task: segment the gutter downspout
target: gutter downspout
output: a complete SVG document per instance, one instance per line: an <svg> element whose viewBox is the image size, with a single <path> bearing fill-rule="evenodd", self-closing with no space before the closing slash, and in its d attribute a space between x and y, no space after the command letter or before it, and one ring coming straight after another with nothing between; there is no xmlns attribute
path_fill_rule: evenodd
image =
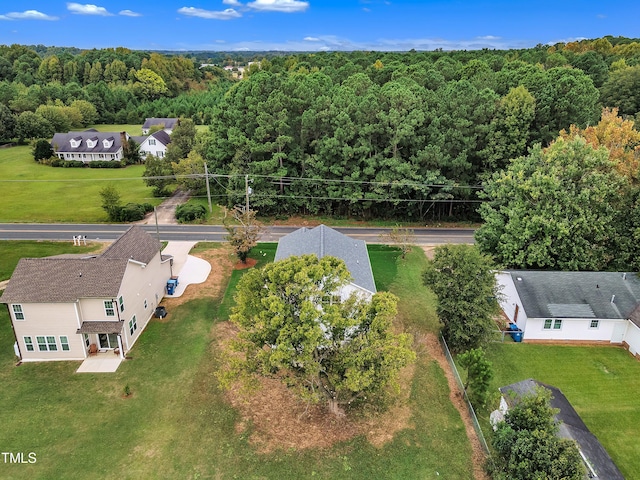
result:
<svg viewBox="0 0 640 480"><path fill-rule="evenodd" d="M22 354L20 347L19 341L18 341L13 321L14 321L13 317L11 314L11 310L8 303L6 305L8 311L9 317L11 320L11 327L14 335L15 341L14 345L17 346L17 350L19 354L18 356L20 361L23 359Z"/></svg>

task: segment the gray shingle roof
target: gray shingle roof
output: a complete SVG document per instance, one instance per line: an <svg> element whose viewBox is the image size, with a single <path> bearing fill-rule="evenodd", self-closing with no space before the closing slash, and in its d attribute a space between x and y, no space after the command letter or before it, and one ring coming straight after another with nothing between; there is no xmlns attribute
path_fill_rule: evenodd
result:
<svg viewBox="0 0 640 480"><path fill-rule="evenodd" d="M132 226L103 253L97 257L77 258L54 257L42 258L24 258L20 260L0 300L4 303L56 303L74 301L80 298L112 298L117 296L129 259L147 264L160 249L160 243L138 226Z"/></svg>
<svg viewBox="0 0 640 480"><path fill-rule="evenodd" d="M114 153L120 150L122 146L121 137L121 133L117 132L104 132L86 131L80 132L56 133L51 141L51 145L55 152L90 153ZM89 148L87 144L87 140L98 138L98 142L93 148ZM81 144L77 147L73 148L70 143L71 139L78 140L82 140ZM113 140L112 145L106 149L102 141L106 139Z"/></svg>
<svg viewBox="0 0 640 480"><path fill-rule="evenodd" d="M517 270L507 271L511 276L528 318L577 318L628 319L640 303L640 281L635 273L609 272L564 272L554 271L550 272Z"/></svg>
<svg viewBox="0 0 640 480"><path fill-rule="evenodd" d="M164 125L164 129L173 129L177 122L178 122L178 118L146 118L146 119L142 127L143 129L147 129L155 125Z"/></svg>
<svg viewBox="0 0 640 480"><path fill-rule="evenodd" d="M597 476L592 478L611 480L624 480L623 476L609 455L599 441L590 431L574 408L560 389L531 379L527 379L504 387L499 389L510 406L517 402L519 398L525 395L534 393L537 385L551 390L551 406L559 411L555 417L557 421L561 422L558 433L560 437L574 440L586 458Z"/></svg>
<svg viewBox="0 0 640 480"><path fill-rule="evenodd" d="M84 321L76 333L80 334L84 333L89 334L120 334L122 330L124 323L123 321Z"/></svg>
<svg viewBox="0 0 640 480"><path fill-rule="evenodd" d="M354 284L371 292L376 293L376 287L365 242L361 240L355 240L324 225L310 229L303 227L281 238L278 245L275 257L276 261L292 256L298 256L306 254L315 254L320 258L327 256L333 256L343 260L352 276Z"/></svg>
<svg viewBox="0 0 640 480"><path fill-rule="evenodd" d="M117 259L119 258L130 259L147 264L161 249L161 245L159 241L147 233L141 227L133 225L127 231L106 249L99 257L109 259Z"/></svg>
<svg viewBox="0 0 640 480"><path fill-rule="evenodd" d="M170 143L171 143L171 138L169 134L165 131L164 130L160 130L150 135L166 146Z"/></svg>

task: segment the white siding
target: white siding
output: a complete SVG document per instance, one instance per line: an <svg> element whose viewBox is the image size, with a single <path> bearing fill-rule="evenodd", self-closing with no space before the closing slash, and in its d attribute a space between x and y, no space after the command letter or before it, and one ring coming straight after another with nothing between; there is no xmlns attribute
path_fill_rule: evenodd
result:
<svg viewBox="0 0 640 480"><path fill-rule="evenodd" d="M562 318L562 328L558 330L552 329L544 329L545 318L529 318L527 322L527 326L524 336L524 340L555 340L578 341L611 341L615 324L625 324L627 320L610 320L600 319L598 328L590 328L591 320L597 320L592 318L584 319Z"/></svg>
<svg viewBox="0 0 640 480"><path fill-rule="evenodd" d="M625 334L625 342L628 344L630 352L635 355L640 354L640 328L630 321Z"/></svg>
<svg viewBox="0 0 640 480"><path fill-rule="evenodd" d="M123 341L125 351L129 350L137 340L153 314L157 305L164 297L166 282L171 276L169 260L160 263L160 252L158 252L145 268L137 262L129 262L119 292L123 296L125 308L120 314L122 320L124 320ZM135 314L136 318L137 329L132 336L129 330L129 322ZM147 309L143 308L145 299L147 300ZM156 302L156 294L158 299Z"/></svg>
<svg viewBox="0 0 640 480"><path fill-rule="evenodd" d="M520 329L524 331L527 326L527 316L511 276L509 273L499 272L496 276L497 283L500 289L501 294L499 298L499 304L505 314L510 321L517 324ZM515 318L516 312L517 308L517 318Z"/></svg>
<svg viewBox="0 0 640 480"><path fill-rule="evenodd" d="M145 157L148 155L153 155L160 158L165 158L166 154L167 147L158 140L150 137L143 141L139 148L141 156ZM149 140L155 140L155 145L150 145Z"/></svg>
<svg viewBox="0 0 640 480"><path fill-rule="evenodd" d="M79 360L84 359L86 355L82 341L82 336L76 333L78 326L75 303L61 303L59 304L22 304L25 320L13 322L15 332L22 356L22 361L71 360ZM55 336L57 351L39 351L38 347L37 336ZM30 352L25 348L24 336L31 336L35 350ZM60 342L60 336L68 336L70 351L63 351Z"/></svg>

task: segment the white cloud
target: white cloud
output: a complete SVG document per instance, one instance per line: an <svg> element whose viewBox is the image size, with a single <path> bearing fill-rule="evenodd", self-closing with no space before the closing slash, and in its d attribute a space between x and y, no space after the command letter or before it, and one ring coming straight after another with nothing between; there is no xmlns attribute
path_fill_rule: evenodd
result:
<svg viewBox="0 0 640 480"><path fill-rule="evenodd" d="M490 41L495 40L499 40L501 37L490 35L485 35L487 36L481 36L476 38L479 40L485 40Z"/></svg>
<svg viewBox="0 0 640 480"><path fill-rule="evenodd" d="M98 6L90 4L67 3L67 9L75 14L88 15L109 16L113 15L103 7Z"/></svg>
<svg viewBox="0 0 640 480"><path fill-rule="evenodd" d="M58 20L58 17L48 15L38 11L34 10L27 10L23 12L10 12L4 15L0 15L0 19L5 20L42 20L51 21Z"/></svg>
<svg viewBox="0 0 640 480"><path fill-rule="evenodd" d="M303 39L305 41L312 42L316 42L320 41L320 39L316 37L312 37L308 36Z"/></svg>
<svg viewBox="0 0 640 480"><path fill-rule="evenodd" d="M241 6L242 4L237 0L222 0L222 3L227 5L236 6Z"/></svg>
<svg viewBox="0 0 640 480"><path fill-rule="evenodd" d="M363 7L362 10L367 13L370 13L371 11L371 9L366 7Z"/></svg>
<svg viewBox="0 0 640 480"><path fill-rule="evenodd" d="M186 16L190 16L208 19L224 20L228 20L236 18L240 18L242 15L235 10L230 8L223 11L214 11L206 10L198 8L190 7L183 7L178 9L178 13L180 13Z"/></svg>
<svg viewBox="0 0 640 480"><path fill-rule="evenodd" d="M133 17L138 17L142 16L141 14L127 9L128 10L123 10L119 12L119 15Z"/></svg>
<svg viewBox="0 0 640 480"><path fill-rule="evenodd" d="M288 13L299 12L305 11L309 6L309 2L296 0L257 0L248 3L247 6L253 9L261 11L272 11Z"/></svg>

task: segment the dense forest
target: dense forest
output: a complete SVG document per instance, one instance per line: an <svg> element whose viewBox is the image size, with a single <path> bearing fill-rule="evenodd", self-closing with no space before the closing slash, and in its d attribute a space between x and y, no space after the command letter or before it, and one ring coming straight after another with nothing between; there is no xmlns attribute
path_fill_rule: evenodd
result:
<svg viewBox="0 0 640 480"><path fill-rule="evenodd" d="M286 53L234 52L142 52L121 48L85 51L71 48L35 46L0 46L0 139L22 141L49 137L54 133L97 123L141 123L145 117L182 117L211 127L192 143L196 161L205 160L217 180L211 184L215 195L226 198L228 205L240 204L245 188L245 174L251 176L252 204L263 216L306 213L416 220L439 218L478 218L477 209L486 180L537 145L546 148L564 130L598 124L604 107L616 107L619 118L640 120L640 40L606 36L605 38L517 50ZM245 66L243 80L233 79L223 66ZM189 153L181 147L180 158L171 158L164 173L177 166ZM190 187L205 186L192 181Z"/></svg>

